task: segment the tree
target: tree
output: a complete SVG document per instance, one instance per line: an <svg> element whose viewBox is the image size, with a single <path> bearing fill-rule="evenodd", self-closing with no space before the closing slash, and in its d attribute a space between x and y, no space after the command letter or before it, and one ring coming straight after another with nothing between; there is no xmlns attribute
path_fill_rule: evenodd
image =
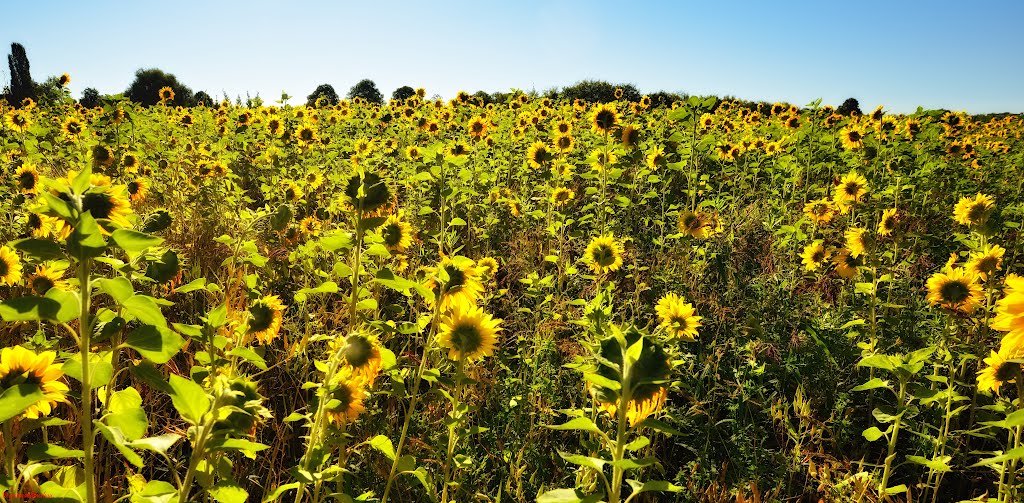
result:
<svg viewBox="0 0 1024 503"><path fill-rule="evenodd" d="M9 87L8 100L16 106L25 98L35 98L36 94L35 89L35 84L31 77L30 70L30 66L25 49L20 43L11 43L11 53L8 57L8 64L11 78L11 82Z"/></svg>
<svg viewBox="0 0 1024 503"><path fill-rule="evenodd" d="M635 102L640 100L641 95L637 88L630 84L614 84L604 81L596 81L587 80L576 83L572 86L565 88L559 93L560 97L571 101L578 99L592 103L605 103L620 100ZM615 93L616 89L622 89L622 97L616 98Z"/></svg>
<svg viewBox="0 0 1024 503"><path fill-rule="evenodd" d="M88 108L92 108L96 107L100 105L100 93L94 88L90 87L86 88L82 91L82 95L79 102L82 106Z"/></svg>
<svg viewBox="0 0 1024 503"><path fill-rule="evenodd" d="M845 100L838 108L836 112L841 115L850 116L854 111L857 115L861 115L862 113L859 107L859 101L852 97Z"/></svg>
<svg viewBox="0 0 1024 503"><path fill-rule="evenodd" d="M408 86L402 86L395 90L392 94L392 99L401 102L415 95L415 91L412 87Z"/></svg>
<svg viewBox="0 0 1024 503"><path fill-rule="evenodd" d="M371 103L378 104L383 104L383 96L378 89L375 83L369 79L364 79L360 81L349 90L347 97L348 99L361 98Z"/></svg>
<svg viewBox="0 0 1024 503"><path fill-rule="evenodd" d="M197 91L193 99L195 106L204 106L209 108L214 106L214 102L211 96L204 91Z"/></svg>
<svg viewBox="0 0 1024 503"><path fill-rule="evenodd" d="M318 98L323 98L327 105L335 105L339 103L340 99L334 88L329 84L320 84L307 98L307 106L311 107L315 105Z"/></svg>
<svg viewBox="0 0 1024 503"><path fill-rule="evenodd" d="M175 76L153 67L152 69L141 69L136 72L135 79L125 92L125 96L130 100L145 106L152 106L159 102L158 92L165 87L170 87L174 93L174 98L170 104L178 106L191 106L193 102L193 93L191 89L179 82Z"/></svg>

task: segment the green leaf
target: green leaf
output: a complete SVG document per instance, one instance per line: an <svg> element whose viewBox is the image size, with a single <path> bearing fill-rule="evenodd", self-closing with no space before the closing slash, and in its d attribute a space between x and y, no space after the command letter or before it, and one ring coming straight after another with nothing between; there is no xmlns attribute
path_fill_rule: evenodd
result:
<svg viewBox="0 0 1024 503"><path fill-rule="evenodd" d="M665 481L653 481L641 482L636 480L628 479L626 481L633 490L633 494L639 494L645 492L679 492L684 488Z"/></svg>
<svg viewBox="0 0 1024 503"><path fill-rule="evenodd" d="M138 439L130 442L129 445L134 448L147 450L153 452L164 454L176 443L183 437L177 434L169 433L162 435Z"/></svg>
<svg viewBox="0 0 1024 503"><path fill-rule="evenodd" d="M648 427L665 434L672 435L682 436L683 433L663 422L663 421L648 417L637 426L640 427Z"/></svg>
<svg viewBox="0 0 1024 503"><path fill-rule="evenodd" d="M135 294L120 303L126 315L127 320L136 319L142 323L159 327L166 327L167 322L160 310L159 306L152 297L139 294Z"/></svg>
<svg viewBox="0 0 1024 503"><path fill-rule="evenodd" d="M76 294L52 287L43 297L29 296L12 299L0 303L0 317L5 321L33 321L46 320L66 323L75 319L80 315L80 299Z"/></svg>
<svg viewBox="0 0 1024 503"><path fill-rule="evenodd" d="M395 457L395 453L392 441L387 437L383 435L378 435L365 443L384 454L390 460L394 461Z"/></svg>
<svg viewBox="0 0 1024 503"><path fill-rule="evenodd" d="M102 434L108 441L115 446L125 459L127 461L140 469L143 465L143 461L140 455L133 450L129 445L130 440L126 438L123 432L118 427L111 427L101 422L95 422L96 430Z"/></svg>
<svg viewBox="0 0 1024 503"><path fill-rule="evenodd" d="M873 442L884 436L885 432L874 426L867 429L863 430L862 434L869 442Z"/></svg>
<svg viewBox="0 0 1024 503"><path fill-rule="evenodd" d="M94 281L94 284L98 287L100 291L109 295L117 302L121 303L131 297L135 293L131 283L126 277L118 277L113 279L102 278Z"/></svg>
<svg viewBox="0 0 1024 503"><path fill-rule="evenodd" d="M862 391L874 389L879 388L889 388L889 382L878 378L874 378L861 385L855 387L850 390L853 391Z"/></svg>
<svg viewBox="0 0 1024 503"><path fill-rule="evenodd" d="M586 417L578 417L559 425L547 425L544 427L555 430L573 430L586 431L595 433L604 434L596 425L592 420Z"/></svg>
<svg viewBox="0 0 1024 503"><path fill-rule="evenodd" d="M266 495L262 501L262 503L269 503L275 501L281 497L285 492L299 489L300 483L298 482L294 482L282 485L277 487L271 492Z"/></svg>
<svg viewBox="0 0 1024 503"><path fill-rule="evenodd" d="M165 326L159 327L147 324L139 326L128 335L123 345L135 349L145 358L155 363L160 364L166 363L178 353L184 344L184 339L179 335Z"/></svg>
<svg viewBox="0 0 1024 503"><path fill-rule="evenodd" d="M209 410L211 405L209 398L201 386L190 380L175 374L172 374L169 379L169 383L171 390L170 394L174 407L184 419L196 425L201 424L203 415Z"/></svg>
<svg viewBox="0 0 1024 503"><path fill-rule="evenodd" d="M220 503L246 503L248 496L248 492L236 484L222 481L209 490L209 494Z"/></svg>
<svg viewBox="0 0 1024 503"><path fill-rule="evenodd" d="M909 462L926 466L931 470L937 472L947 472L951 470L948 462L953 458L950 456L940 456L930 459L919 456L909 455L905 459Z"/></svg>
<svg viewBox="0 0 1024 503"><path fill-rule="evenodd" d="M37 384L19 384L5 389L0 396L0 422L3 422L11 418L19 415L43 399L43 393Z"/></svg>
<svg viewBox="0 0 1024 503"><path fill-rule="evenodd" d="M555 489L538 495L535 503L596 503L602 500L604 494L598 494L586 496L580 491L576 489Z"/></svg>
<svg viewBox="0 0 1024 503"><path fill-rule="evenodd" d="M95 387L107 384L113 375L113 366L110 359L112 355L110 351L102 353L90 353L90 379ZM76 353L68 358L62 366L62 371L67 375L81 382L82 376L81 353Z"/></svg>
<svg viewBox="0 0 1024 503"><path fill-rule="evenodd" d="M157 480L150 480L145 485L141 491L136 493L132 493L130 501L134 503L170 503L177 500L177 491L175 487L168 482Z"/></svg>
<svg viewBox="0 0 1024 503"><path fill-rule="evenodd" d="M1017 447L998 455L986 459L972 465L970 467L977 467L986 466L999 463L1003 463L1007 461L1018 460L1024 458L1024 447Z"/></svg>
<svg viewBox="0 0 1024 503"><path fill-rule="evenodd" d="M30 238L18 240L10 243L12 247L20 251L27 256L43 260L56 260L64 257L63 249L56 243L49 240Z"/></svg>
<svg viewBox="0 0 1024 503"><path fill-rule="evenodd" d="M894 370L901 362L897 359L888 355L880 354L874 354L876 355L871 355L864 358L858 363L858 366L867 367L878 368L886 370Z"/></svg>
<svg viewBox="0 0 1024 503"><path fill-rule="evenodd" d="M150 248L158 246L164 242L162 238L131 230L125 229L118 229L112 232L111 237L117 246L130 253L140 253Z"/></svg>
<svg viewBox="0 0 1024 503"><path fill-rule="evenodd" d="M177 287L174 291L177 293L187 293L200 290L206 288L206 282L205 278L199 278L194 280L187 284Z"/></svg>
<svg viewBox="0 0 1024 503"><path fill-rule="evenodd" d="M44 460L55 459L80 458L84 457L84 451L80 450L69 449L55 444L40 443L29 446L26 450L27 457L29 462L36 462Z"/></svg>
<svg viewBox="0 0 1024 503"><path fill-rule="evenodd" d="M261 370L267 370L268 367L264 359L254 351L247 347L239 346L233 348L228 353L229 356L237 356L252 364Z"/></svg>
<svg viewBox="0 0 1024 503"><path fill-rule="evenodd" d="M80 216L79 221L68 238L67 243L68 250L72 255L81 259L88 258L97 257L103 254L106 247L106 243L101 232L98 224L88 211Z"/></svg>
<svg viewBox="0 0 1024 503"><path fill-rule="evenodd" d="M609 463L609 461L603 459L576 454L572 454L558 451L558 455L567 462L601 471L605 464Z"/></svg>
<svg viewBox="0 0 1024 503"><path fill-rule="evenodd" d="M110 426L119 428L127 440L136 440L143 437L148 427L148 420L145 410L142 406L142 399L138 391L130 387L123 390L112 393L110 397L107 415L103 418L103 422Z"/></svg>

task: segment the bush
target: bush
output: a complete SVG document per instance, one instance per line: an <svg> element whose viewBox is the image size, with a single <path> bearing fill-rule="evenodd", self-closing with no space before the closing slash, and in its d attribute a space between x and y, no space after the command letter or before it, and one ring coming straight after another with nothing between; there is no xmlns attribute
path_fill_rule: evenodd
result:
<svg viewBox="0 0 1024 503"><path fill-rule="evenodd" d="M314 107L318 99L322 98L322 103L333 106L338 104L340 100L338 95L334 88L329 84L320 84L311 94L307 96L307 106Z"/></svg>
<svg viewBox="0 0 1024 503"><path fill-rule="evenodd" d="M383 104L383 96L378 89L375 83L369 79L363 79L351 88L347 96L348 99L361 98L371 103L378 104Z"/></svg>
<svg viewBox="0 0 1024 503"><path fill-rule="evenodd" d="M159 103L159 90L165 87L170 87L174 92L174 98L170 104L178 106L191 106L193 102L193 91L179 81L174 75L155 68L138 70L135 75L135 79L125 92L125 96L132 101L148 107Z"/></svg>

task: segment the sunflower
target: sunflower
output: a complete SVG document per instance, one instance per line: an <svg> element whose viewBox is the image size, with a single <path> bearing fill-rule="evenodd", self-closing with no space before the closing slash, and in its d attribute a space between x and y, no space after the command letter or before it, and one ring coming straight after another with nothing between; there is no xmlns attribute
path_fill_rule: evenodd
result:
<svg viewBox="0 0 1024 503"><path fill-rule="evenodd" d="M81 135L84 130L84 127L82 123L77 117L70 116L62 123L61 130L66 138L76 139Z"/></svg>
<svg viewBox="0 0 1024 503"><path fill-rule="evenodd" d="M979 193L974 197L965 197L961 198L954 208L954 213L953 217L956 222L968 226L979 226L985 223L995 207L995 203L994 198L985 194Z"/></svg>
<svg viewBox="0 0 1024 503"><path fill-rule="evenodd" d="M323 185L324 178L321 172L317 169L312 169L305 174L304 180L308 190L315 191Z"/></svg>
<svg viewBox="0 0 1024 503"><path fill-rule="evenodd" d="M380 234L383 239L385 247L392 252L403 252L412 244L413 232L411 225L403 219L401 214L394 214L389 216L379 230Z"/></svg>
<svg viewBox="0 0 1024 503"><path fill-rule="evenodd" d="M130 228L131 224L126 218L132 214L131 206L127 194L127 186L109 186L109 179L99 183L93 182L93 186L86 191L82 197L82 211L91 213L92 217L97 220L107 220L121 227Z"/></svg>
<svg viewBox="0 0 1024 503"><path fill-rule="evenodd" d="M52 288L67 289L67 283L63 278L68 264L57 262L50 262L36 267L35 273L28 278L27 282L37 296L43 296Z"/></svg>
<svg viewBox="0 0 1024 503"><path fill-rule="evenodd" d="M621 129L620 139L623 147L628 150L635 148L638 144L640 140L640 133L639 129L632 125L626 125Z"/></svg>
<svg viewBox="0 0 1024 503"><path fill-rule="evenodd" d="M609 104L602 104L595 107L590 116L590 119L593 130L598 133L608 133L618 124L619 116L614 106Z"/></svg>
<svg viewBox="0 0 1024 503"><path fill-rule="evenodd" d="M897 208L889 208L884 210L878 224L877 234L881 236L890 236L895 229L899 219L898 220Z"/></svg>
<svg viewBox="0 0 1024 503"><path fill-rule="evenodd" d="M293 202L299 201L303 196L303 192L300 186L296 182L291 180L284 181L284 197L286 201Z"/></svg>
<svg viewBox="0 0 1024 503"><path fill-rule="evenodd" d="M861 175L855 171L851 171L842 177L838 186L836 187L833 200L842 207L861 201L868 191L868 184L866 179Z"/></svg>
<svg viewBox="0 0 1024 503"><path fill-rule="evenodd" d="M169 102L174 100L175 94L172 88L167 86L161 88L158 92L158 97L161 103Z"/></svg>
<svg viewBox="0 0 1024 503"><path fill-rule="evenodd" d="M406 157L410 160L417 160L422 157L422 153L419 148L420 147L414 146L408 146L405 150Z"/></svg>
<svg viewBox="0 0 1024 503"><path fill-rule="evenodd" d="M997 271L1001 269L1002 261L1006 250L998 245L992 244L983 247L981 250L971 253L971 257L966 266L969 271L977 275L983 280L987 280Z"/></svg>
<svg viewBox="0 0 1024 503"><path fill-rule="evenodd" d="M430 275L426 286L434 292L436 302L441 301L441 310L474 306L478 298L482 295L484 288L480 280L481 272L479 267L470 259L463 257L448 258L444 257L438 267L426 268ZM447 278L439 277L442 270Z"/></svg>
<svg viewBox="0 0 1024 503"><path fill-rule="evenodd" d="M663 384L659 382L668 379L672 367L667 352L649 336L642 334L634 328L630 328L623 335L628 348L642 340L640 354L630 367L629 375L624 379L619 370L623 362L624 350L615 336L611 336L600 342L600 357L616 366L601 364L597 373L606 379L612 381L626 381L632 385L630 402L626 405L626 418L630 426L634 426L663 408L667 397L667 392ZM613 417L617 417L618 409L621 404L622 398L620 391L597 385L591 385L591 392L601 409ZM613 327L616 332L620 329Z"/></svg>
<svg viewBox="0 0 1024 503"><path fill-rule="evenodd" d="M991 355L983 360L987 367L978 372L978 392L992 392L998 395L1003 384L1014 382L1021 369L1020 364L1009 361L1021 358L1024 354L1021 354L1020 348L1009 345L1004 342L997 351L991 351Z"/></svg>
<svg viewBox="0 0 1024 503"><path fill-rule="evenodd" d="M108 167L112 165L115 159L113 151L109 147L102 145L95 145L91 150L92 161L95 165L100 166Z"/></svg>
<svg viewBox="0 0 1024 503"><path fill-rule="evenodd" d="M366 381L355 373L351 367L342 367L336 374L326 389L325 408L329 422L339 426L356 419L359 414L365 410L364 404Z"/></svg>
<svg viewBox="0 0 1024 503"><path fill-rule="evenodd" d="M575 193L573 190L563 187L559 187L554 189L551 195L551 202L557 207L562 207L566 205L576 197Z"/></svg>
<svg viewBox="0 0 1024 503"><path fill-rule="evenodd" d="M589 159L592 169L599 172L603 171L605 167L616 163L618 159L615 153L611 152L606 152L602 149L596 149L590 153Z"/></svg>
<svg viewBox="0 0 1024 503"><path fill-rule="evenodd" d="M830 254L823 244L821 240L817 240L805 246L801 254L802 262L807 271L814 271L820 268L829 258Z"/></svg>
<svg viewBox="0 0 1024 503"><path fill-rule="evenodd" d="M58 83L61 87L65 87L68 86L71 81L70 77L67 73L63 73L58 79Z"/></svg>
<svg viewBox="0 0 1024 503"><path fill-rule="evenodd" d="M678 228L679 232L685 235L698 239L705 239L711 236L714 232L714 228L708 216L702 212L684 211L679 215Z"/></svg>
<svg viewBox="0 0 1024 503"><path fill-rule="evenodd" d="M387 183L376 173L359 169L348 180L344 194L347 202L354 208L366 214L372 213L388 204L391 199L391 193Z"/></svg>
<svg viewBox="0 0 1024 503"><path fill-rule="evenodd" d="M0 284L12 286L20 281L22 276L22 265L20 259L12 249L6 246L0 246Z"/></svg>
<svg viewBox="0 0 1024 503"><path fill-rule="evenodd" d="M866 253L867 251L868 244L866 236L866 229L862 228L849 228L844 234L846 246L851 257L857 258Z"/></svg>
<svg viewBox="0 0 1024 503"><path fill-rule="evenodd" d="M613 272L619 269L624 261L622 257L623 251L622 245L614 238L613 234L609 233L593 238L585 250L583 260L588 264L595 274L600 274Z"/></svg>
<svg viewBox="0 0 1024 503"><path fill-rule="evenodd" d="M280 330L283 318L283 314L285 307L277 295L268 295L254 302L249 309L248 334L252 336L262 344L269 344L278 334Z"/></svg>
<svg viewBox="0 0 1024 503"><path fill-rule="evenodd" d="M477 260L477 266L482 276L488 278L493 278L497 272L499 266L497 260L492 257L485 257Z"/></svg>
<svg viewBox="0 0 1024 503"><path fill-rule="evenodd" d="M275 116L271 116L266 119L266 124L267 130L270 135L274 137L280 137L284 134L285 130L285 126L284 121L279 117Z"/></svg>
<svg viewBox="0 0 1024 503"><path fill-rule="evenodd" d="M652 170L656 170L667 165L667 158L662 147L657 147L647 154L645 158L646 165Z"/></svg>
<svg viewBox="0 0 1024 503"><path fill-rule="evenodd" d="M831 259L839 276L845 279L851 279L857 275L861 263L859 259L852 256L849 250L843 249Z"/></svg>
<svg viewBox="0 0 1024 503"><path fill-rule="evenodd" d="M982 289L975 274L961 268L953 268L945 272L940 272L933 275L927 281L928 294L927 299L931 305L939 305L946 309L970 314L980 305L983 299Z"/></svg>
<svg viewBox="0 0 1024 503"><path fill-rule="evenodd" d="M312 215L310 215L302 219L299 223L299 230L303 236L311 237L319 235L321 228L321 223L319 219Z"/></svg>
<svg viewBox="0 0 1024 503"><path fill-rule="evenodd" d="M701 321L702 317L696 315L696 311L692 305L675 293L668 293L659 300L656 306L656 311L661 324L672 337L689 342L693 342L698 334L697 329L702 326Z"/></svg>
<svg viewBox="0 0 1024 503"><path fill-rule="evenodd" d="M550 161L553 157L548 149L548 146L543 142L538 141L533 143L529 148L527 152L527 160L530 166L534 168L540 168Z"/></svg>
<svg viewBox="0 0 1024 503"><path fill-rule="evenodd" d="M864 145L863 141L864 137L863 133L854 127L846 127L841 132L841 144L848 150L855 150L863 147Z"/></svg>
<svg viewBox="0 0 1024 503"><path fill-rule="evenodd" d="M1020 338L1024 338L1024 277L1014 274L1006 276L1003 297L996 304L996 313L990 325L992 329L1011 333Z"/></svg>
<svg viewBox="0 0 1024 503"><path fill-rule="evenodd" d="M19 190L23 194L36 194L38 189L39 176L37 168L33 165L27 162L25 162L15 173L16 184Z"/></svg>
<svg viewBox="0 0 1024 503"><path fill-rule="evenodd" d="M335 350L344 365L352 370L353 375L364 379L369 384L379 375L382 364L382 360L379 341L376 335L364 330L357 330L350 333L347 337L336 339L335 344Z"/></svg>
<svg viewBox="0 0 1024 503"><path fill-rule="evenodd" d="M138 178L126 184L126 189L129 194L130 202L137 203L144 199L147 193L148 184L145 180L146 179Z"/></svg>
<svg viewBox="0 0 1024 503"><path fill-rule="evenodd" d="M572 151L575 145L575 140L571 134L561 134L554 137L554 145L556 149L563 153Z"/></svg>
<svg viewBox="0 0 1024 503"><path fill-rule="evenodd" d="M57 403L66 401L65 397L69 389L60 379L64 376L60 365L54 364L56 352L48 351L37 354L20 346L14 346L0 350L0 388L6 390L19 385L33 385L38 387L43 396L41 400L30 406L21 414L24 418L34 419L49 415Z"/></svg>
<svg viewBox="0 0 1024 503"><path fill-rule="evenodd" d="M28 130L32 123L30 113L25 110L19 109L13 109L5 115L5 123L9 128L19 132L24 132Z"/></svg>
<svg viewBox="0 0 1024 503"><path fill-rule="evenodd" d="M817 225L827 224L833 219L835 206L829 199L818 199L805 204L803 211L808 218Z"/></svg>
<svg viewBox="0 0 1024 503"><path fill-rule="evenodd" d="M470 136L477 139L480 139L486 136L489 125L488 122L479 116L475 116L468 122L467 129Z"/></svg>
<svg viewBox="0 0 1024 503"><path fill-rule="evenodd" d="M316 143L318 139L318 135L315 129L307 123L299 126L295 133L295 137L298 143L302 148Z"/></svg>
<svg viewBox="0 0 1024 503"><path fill-rule="evenodd" d="M438 345L449 350L449 358L453 360L476 360L493 355L497 340L497 333L502 330L500 326L502 319L496 319L479 307L463 305L454 309L447 315L442 317L437 341Z"/></svg>

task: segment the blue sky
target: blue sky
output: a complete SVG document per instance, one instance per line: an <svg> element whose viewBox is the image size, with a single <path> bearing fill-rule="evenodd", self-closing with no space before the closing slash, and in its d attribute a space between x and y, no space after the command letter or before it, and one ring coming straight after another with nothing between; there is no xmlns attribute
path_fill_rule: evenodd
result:
<svg viewBox="0 0 1024 503"><path fill-rule="evenodd" d="M37 0L6 3L4 28L0 33L0 53L15 41L25 44L36 81L68 71L76 98L86 86L107 93L124 91L138 68L157 67L172 73L194 90L204 90L215 97L257 95L274 102L283 90L302 98L321 83L331 83L342 95L361 78L372 78L386 97L401 84L427 88L428 95L452 96L459 90L549 89L589 78L632 83L643 92L662 90L806 104L817 97L835 105L853 95L865 110L882 104L895 113L913 111L918 106L982 112L1024 112L1024 2L1018 0L965 2L893 0L819 1L584 1L375 1L353 2L303 1L53 1ZM0 83L10 79L5 65L1 68Z"/></svg>

